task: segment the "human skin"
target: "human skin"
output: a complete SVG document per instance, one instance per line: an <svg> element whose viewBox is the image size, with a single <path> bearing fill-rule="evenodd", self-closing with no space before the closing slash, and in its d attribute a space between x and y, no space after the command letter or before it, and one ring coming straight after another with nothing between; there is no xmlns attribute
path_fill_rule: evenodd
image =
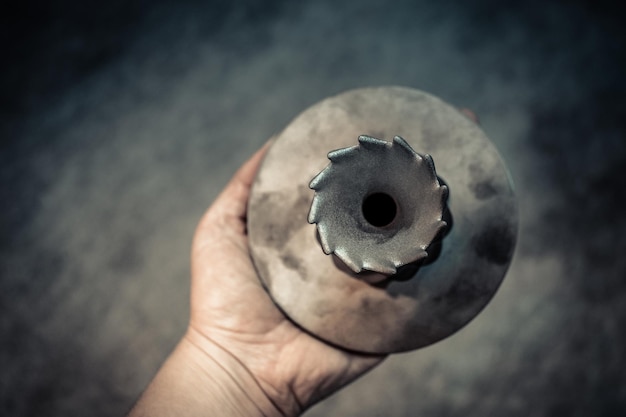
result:
<svg viewBox="0 0 626 417"><path fill-rule="evenodd" d="M345 351L326 344L298 328L277 308L261 285L250 257L246 227L246 210L251 184L267 148L267 143L240 168L200 221L193 241L191 257L191 314L187 331L131 411L128 417L147 416L203 416L210 415L245 416L297 416L309 407L355 379L381 362L385 357Z"/></svg>

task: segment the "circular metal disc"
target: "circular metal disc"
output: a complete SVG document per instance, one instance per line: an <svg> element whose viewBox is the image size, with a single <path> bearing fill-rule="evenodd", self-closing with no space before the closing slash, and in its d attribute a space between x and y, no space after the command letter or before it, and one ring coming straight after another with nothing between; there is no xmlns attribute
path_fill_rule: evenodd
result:
<svg viewBox="0 0 626 417"><path fill-rule="evenodd" d="M513 255L517 231L517 207L508 172L496 149L479 127L456 109L433 96L417 90L397 87L356 89L327 99L304 111L280 133L268 152L254 182L248 209L248 227L250 250L261 280L278 306L295 322L309 332L330 343L352 350L375 353L387 353L411 350L431 344L454 333L476 316L492 297L502 281ZM355 145L360 134L388 140L398 135L404 138L417 153L432 155L439 176L449 188L448 205L454 225L442 242L441 251L434 262L421 266L412 278L402 281L391 280L385 285L372 285L360 278L333 256L324 254L314 226L306 221L314 193L307 185L328 163L327 154L333 150Z"/></svg>

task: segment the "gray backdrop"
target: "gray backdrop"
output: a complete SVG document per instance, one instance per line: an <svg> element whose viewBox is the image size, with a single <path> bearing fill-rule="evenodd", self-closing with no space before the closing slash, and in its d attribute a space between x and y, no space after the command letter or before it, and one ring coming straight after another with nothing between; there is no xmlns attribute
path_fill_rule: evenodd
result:
<svg viewBox="0 0 626 417"><path fill-rule="evenodd" d="M626 96L623 15L608 2L393 1L210 2L112 1L94 6L68 0L45 5L32 3L3 14L2 23L0 198L0 416L124 415L183 332L187 321L190 242L197 220L235 170L259 146L305 108L323 98L351 88L374 85L404 85L428 91L457 106L472 108L510 167L519 197L521 220L519 241L512 268L492 303L462 331L431 347L395 356L357 382L308 411L307 416L623 416L626 412L626 219L621 208L626 166Z"/></svg>

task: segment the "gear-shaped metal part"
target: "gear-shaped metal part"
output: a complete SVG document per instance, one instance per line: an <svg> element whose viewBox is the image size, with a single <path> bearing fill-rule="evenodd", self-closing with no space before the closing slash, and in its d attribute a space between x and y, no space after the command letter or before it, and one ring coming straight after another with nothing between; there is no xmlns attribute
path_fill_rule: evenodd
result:
<svg viewBox="0 0 626 417"><path fill-rule="evenodd" d="M432 158L428 155L419 155L401 136L395 136L391 142L362 135L358 139L358 145L333 151L328 154L331 163L310 182L309 187L315 191L307 222L317 225L322 250L328 255L334 254L356 273L367 270L388 275L396 274L397 268L421 260L429 256L426 250L447 224L442 218L447 197L447 187L439 183Z"/></svg>
<svg viewBox="0 0 626 417"><path fill-rule="evenodd" d="M253 184L248 204L247 225L250 253L262 284L282 311L302 328L323 340L349 350L381 354L405 351L426 346L449 336L467 324L487 305L503 279L513 256L517 233L517 204L509 174L495 147L478 125L456 109L433 96L417 90L399 87L375 87L350 91L323 100L302 113L280 132L266 154ZM307 221L315 193L308 187L312 180L329 165L328 152L334 149L351 148L359 135L364 133L379 138L404 137L413 149L432 156L437 165L437 175L450 191L443 217L448 223L444 237L431 243L427 250L429 254L422 262L409 264L392 276L366 271L357 274L336 256L327 256L320 247L321 240L316 225ZM354 172L348 180L360 181L362 176L371 174L375 180L380 173L380 164L372 163L371 169ZM350 164L350 156L331 163L337 168L342 164ZM415 186L409 175L401 173L400 177ZM380 188L388 196L398 198L394 192ZM360 142L360 152L370 143ZM354 210L365 209L359 202ZM429 165L425 157L422 164Z"/></svg>

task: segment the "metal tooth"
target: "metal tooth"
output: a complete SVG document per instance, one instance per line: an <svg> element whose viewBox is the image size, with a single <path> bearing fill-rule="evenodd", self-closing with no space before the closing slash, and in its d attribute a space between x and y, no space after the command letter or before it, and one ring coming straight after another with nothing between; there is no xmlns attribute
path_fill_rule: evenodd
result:
<svg viewBox="0 0 626 417"><path fill-rule="evenodd" d="M428 253L426 250L430 244L431 243L426 243L428 244L423 244L419 246L419 250L415 255L414 259L411 263L418 262L428 257ZM405 265L409 263L403 263L399 265L397 266L399 267Z"/></svg>
<svg viewBox="0 0 626 417"><path fill-rule="evenodd" d="M441 204L444 208L447 204L448 197L449 195L449 191L448 187L444 185L440 185L439 187L441 192ZM443 224L442 228L444 228L448 226L447 222L443 221L443 215L444 213L443 210L439 219Z"/></svg>
<svg viewBox="0 0 626 417"><path fill-rule="evenodd" d="M346 264L352 271L356 273L360 273L363 269L363 265L350 257L343 248L336 248L334 252L335 255L340 258L340 260Z"/></svg>
<svg viewBox="0 0 626 417"><path fill-rule="evenodd" d="M326 181L329 177L327 173L330 167L327 167L311 180L308 187L314 190L317 190L325 185Z"/></svg>
<svg viewBox="0 0 626 417"><path fill-rule="evenodd" d="M363 262L363 268L369 270L374 270L381 273L391 275L397 273L396 265L392 262L383 262L375 263Z"/></svg>
<svg viewBox="0 0 626 417"><path fill-rule="evenodd" d="M412 157L415 158L419 158L419 156L402 137L398 136L394 136L393 140L393 144L398 146L408 154Z"/></svg>
<svg viewBox="0 0 626 417"><path fill-rule="evenodd" d="M325 254L328 255L332 254L334 251L336 254L334 243L330 241L325 229L327 229L323 223L318 223L317 226L322 248Z"/></svg>
<svg viewBox="0 0 626 417"><path fill-rule="evenodd" d="M440 187L442 194L441 201L443 207L446 203L449 196L449 190L447 186L445 185L440 185Z"/></svg>
<svg viewBox="0 0 626 417"><path fill-rule="evenodd" d="M320 207L321 204L319 199L315 196L312 202L308 217L308 221L310 224L317 223L318 223L319 219Z"/></svg>
<svg viewBox="0 0 626 417"><path fill-rule="evenodd" d="M390 146L389 142L364 135L358 137L359 144L360 143L364 149L371 150L377 150L381 148L386 148Z"/></svg>
<svg viewBox="0 0 626 417"><path fill-rule="evenodd" d="M353 146L353 147L341 149L336 150L329 152L327 156L330 161L336 163L353 155L357 152L358 147L357 146Z"/></svg>
<svg viewBox="0 0 626 417"><path fill-rule="evenodd" d="M437 181L438 183L437 175L436 177L436 172L434 162L432 158L429 154L422 155L422 159L427 163L432 180L433 179Z"/></svg>

